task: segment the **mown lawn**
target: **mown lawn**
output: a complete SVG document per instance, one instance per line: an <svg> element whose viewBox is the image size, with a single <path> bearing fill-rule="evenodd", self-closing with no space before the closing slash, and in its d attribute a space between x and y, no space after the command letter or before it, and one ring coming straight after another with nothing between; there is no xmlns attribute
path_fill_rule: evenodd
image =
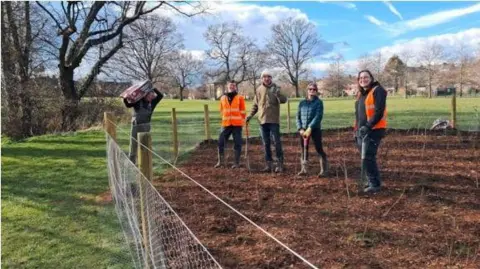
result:
<svg viewBox="0 0 480 269"><path fill-rule="evenodd" d="M123 236L112 204L108 199L108 183L106 167L105 136L102 130L92 130L60 135L51 135L36 137L20 142L2 141L2 267L8 268L132 268L130 255L123 242ZM212 138L217 138L219 127L218 101L192 101L164 100L160 104L153 118L152 132L155 150L167 159L171 156L171 108L176 107L178 120L180 151L185 152L205 137L203 117L203 104L209 104ZM388 98L389 124L391 128L429 128L436 118L449 118L450 99L446 98L424 99L420 98L403 99L399 98ZM324 100L325 108L323 128L349 127L353 121L353 100L337 100ZM457 102L458 106L458 127L466 130L478 128L480 121L478 110L480 109L480 98L458 98ZM117 131L122 148L128 149L129 124L120 124ZM295 128L294 118L299 100L291 100L292 132ZM286 115L286 105L282 105L282 130L287 132ZM254 119L251 129L252 135L258 135L258 125ZM154 163L158 168L160 162L155 158ZM252 108L250 101L246 109Z"/></svg>
<svg viewBox="0 0 480 269"><path fill-rule="evenodd" d="M64 135L53 135L36 137L23 142L2 144L2 268L132 268L130 255L125 246L123 236L112 204L108 197L108 183L106 167L104 131L98 130Z"/></svg>

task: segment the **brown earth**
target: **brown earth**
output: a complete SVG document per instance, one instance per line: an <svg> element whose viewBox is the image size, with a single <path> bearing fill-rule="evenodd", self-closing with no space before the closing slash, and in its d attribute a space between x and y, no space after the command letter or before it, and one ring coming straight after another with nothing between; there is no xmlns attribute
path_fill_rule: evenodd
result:
<svg viewBox="0 0 480 269"><path fill-rule="evenodd" d="M263 174L258 172L263 166L262 146L259 138L250 138L249 143L249 156L252 172L246 170L242 156L242 169L213 169L216 160L216 143L202 143L179 168L183 171L314 265L323 268L480 268L480 137L479 133L460 133L449 136L442 132L392 130L382 142L378 154L378 160L384 185L382 192L368 196L357 194L356 181L360 171L359 154L353 143L351 131L345 130L324 131L324 148L329 158L330 166L329 177L318 179L319 164L312 145L310 149L310 175L306 177L297 177L300 167L300 150L298 138L290 135L282 138L286 161L286 172L280 175L272 173ZM224 268L309 268L305 263L189 180L176 172L172 171L154 181L157 188L178 213L188 226ZM232 150L227 153L228 163L232 163Z"/></svg>

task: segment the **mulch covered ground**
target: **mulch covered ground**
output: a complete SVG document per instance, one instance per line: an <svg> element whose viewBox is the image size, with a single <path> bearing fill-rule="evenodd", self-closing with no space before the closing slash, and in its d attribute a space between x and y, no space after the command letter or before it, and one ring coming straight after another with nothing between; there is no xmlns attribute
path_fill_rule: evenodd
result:
<svg viewBox="0 0 480 269"><path fill-rule="evenodd" d="M306 177L297 177L300 167L300 153L298 137L286 136L282 138L286 160L286 172L280 175L272 173L263 174L258 172L264 165L261 142L258 138L250 138L249 143L250 161L253 171L249 172L244 165L239 169L213 169L217 159L215 143L202 143L179 168L314 265L323 268L480 268L480 133L461 133L447 135L443 132L431 132L423 130L405 131L390 131L380 147L378 158L384 184L383 192L365 197L357 193L356 182L360 172L359 154L353 143L351 130L324 131L324 147L330 161L330 172L327 178L318 178L319 164L312 144L310 148L310 175ZM196 185L178 173L173 171L155 180L155 184L161 193L179 214L188 226L224 268L309 268L306 264ZM230 150L227 155L229 164L234 160Z"/></svg>

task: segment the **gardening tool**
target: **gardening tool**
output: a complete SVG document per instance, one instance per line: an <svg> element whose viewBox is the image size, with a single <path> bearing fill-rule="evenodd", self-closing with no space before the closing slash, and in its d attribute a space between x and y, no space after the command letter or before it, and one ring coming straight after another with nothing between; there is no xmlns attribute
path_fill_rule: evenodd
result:
<svg viewBox="0 0 480 269"><path fill-rule="evenodd" d="M249 163L248 149L249 133L248 123L246 123L245 128L246 139L245 148L245 160L246 166L249 172L251 171L250 162Z"/></svg>
<svg viewBox="0 0 480 269"><path fill-rule="evenodd" d="M366 180L365 162L364 162L366 155L366 145L368 136L366 135L362 138L361 149L361 170L360 177L357 183L358 191L361 192L362 192L364 187L365 187L367 181Z"/></svg>
<svg viewBox="0 0 480 269"><path fill-rule="evenodd" d="M301 170L298 175L302 176L303 175L307 175L307 161L308 145L310 136L304 136L303 139L303 154L301 162Z"/></svg>

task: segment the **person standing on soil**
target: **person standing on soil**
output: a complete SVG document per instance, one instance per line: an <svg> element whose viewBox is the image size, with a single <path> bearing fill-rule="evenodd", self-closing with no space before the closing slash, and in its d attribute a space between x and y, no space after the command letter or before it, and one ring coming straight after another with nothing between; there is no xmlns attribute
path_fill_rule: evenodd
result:
<svg viewBox="0 0 480 269"><path fill-rule="evenodd" d="M355 135L356 144L361 153L362 150L362 141L365 141L364 146L365 155L362 161L362 164L366 171L366 175L368 179L368 185L365 186L364 193L372 193L380 191L381 187L381 179L377 164L376 157L379 145L386 132L387 124L387 115L386 102L387 92L373 76L369 70L363 70L359 72L357 77L359 93L355 105L355 113L356 117L354 129L356 130Z"/></svg>
<svg viewBox="0 0 480 269"><path fill-rule="evenodd" d="M284 171L284 158L280 135L280 104L287 103L287 97L281 94L279 86L272 82L272 75L268 70L264 70L261 74L262 84L257 89L254 97L253 104L250 115L246 118L247 124L254 115L258 113L258 119L260 123L260 130L261 136L264 146L265 157L266 165L262 172L272 172L272 167L271 136L273 136L278 164L274 172L280 173Z"/></svg>
<svg viewBox="0 0 480 269"><path fill-rule="evenodd" d="M308 85L307 90L306 99L300 102L298 108L296 120L297 129L299 133L301 147L302 149L301 166L302 164L301 170L298 174L300 177L307 174L308 148L310 137L313 141L317 152L320 158L320 172L317 176L322 177L327 174L327 156L322 147L322 138L321 123L323 116L324 107L323 106L323 102L318 96L318 88L316 83L313 82ZM304 141L306 139L306 146L305 148Z"/></svg>
<svg viewBox="0 0 480 269"><path fill-rule="evenodd" d="M129 103L125 97L123 100L124 103L127 108L133 108L132 122L131 133L130 146L129 157L132 162L136 165L137 157L137 146L138 148L137 139L137 132L149 132L151 128L150 121L151 123L151 117L154 110L157 105L162 99L165 96L155 88L151 88L153 90L146 94L144 98L141 99L135 103Z"/></svg>
<svg viewBox="0 0 480 269"><path fill-rule="evenodd" d="M246 113L245 98L237 93L237 86L234 80L231 80L228 85L228 92L220 98L220 111L222 118L222 126L218 142L218 162L214 168L225 167L224 151L225 145L231 135L233 134L234 146L234 163L231 169L240 168L240 160L242 145L242 128L245 121Z"/></svg>

